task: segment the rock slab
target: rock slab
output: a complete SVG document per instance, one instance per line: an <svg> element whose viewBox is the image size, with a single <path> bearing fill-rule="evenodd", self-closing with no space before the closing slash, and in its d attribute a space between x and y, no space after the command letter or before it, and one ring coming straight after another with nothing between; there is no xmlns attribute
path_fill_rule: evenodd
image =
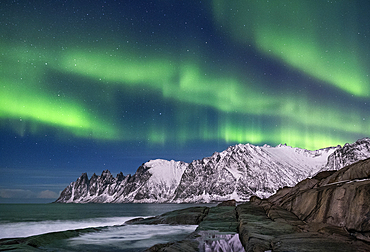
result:
<svg viewBox="0 0 370 252"><path fill-rule="evenodd" d="M325 223L335 225L343 228L360 239L370 242L370 158L353 164L333 173L319 174L314 178L304 180L292 188L285 188L279 191L268 199L270 203L281 207L293 213L302 220L309 223Z"/></svg>

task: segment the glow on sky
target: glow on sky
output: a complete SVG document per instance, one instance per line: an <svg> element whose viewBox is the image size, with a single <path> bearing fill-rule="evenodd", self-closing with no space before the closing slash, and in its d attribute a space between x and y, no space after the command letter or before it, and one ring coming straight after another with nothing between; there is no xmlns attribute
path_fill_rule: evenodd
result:
<svg viewBox="0 0 370 252"><path fill-rule="evenodd" d="M101 139L115 139L119 138L118 132L109 125L103 123L93 115L87 111L80 102L73 99L67 99L56 92L50 92L46 91L51 83L46 83L43 76L48 67L48 61L47 57L34 58L29 61L23 57L20 50L14 55L12 50L8 48L8 54L14 57L8 58L7 55L3 56L3 69L4 71L1 78L0 103L0 118L7 118L11 120L14 128L20 135L24 135L28 126L35 134L41 125L48 125L54 127L61 128L79 137L83 137ZM30 54L35 53L31 50Z"/></svg>
<svg viewBox="0 0 370 252"><path fill-rule="evenodd" d="M264 70L259 70L262 61L244 60L249 62L243 66L233 67L235 58L223 58L220 64L203 52L209 41L182 42L196 54L186 55L173 46L162 46L167 53L161 53L113 38L96 46L80 42L79 34L72 34L62 46L35 39L32 43L25 40L9 41L3 39L2 44L0 88L0 118L2 127L11 128L22 137L28 129L32 134L41 134L45 128L55 128L72 137L118 142L141 141L153 146L171 143L185 144L189 141L222 141L228 143L276 144L283 143L297 147L314 149L341 144L369 134L370 126L367 120L368 109L360 104L366 104L369 93L369 55L364 53L369 47L369 40L355 30L347 29L338 16L348 5L323 5L321 10L316 3L308 1L293 2L289 1L233 1L215 0L208 5L213 24L218 32L212 36L221 37L238 48L238 55L243 55L246 46L251 48L270 65L276 64L285 71L286 79L293 79L300 75L296 82L289 80L288 84L264 74ZM156 38L164 43L171 38L176 31L168 31L169 35ZM135 40L136 32L123 30L129 41ZM350 7L346 12L348 16L356 15L356 10ZM330 93L330 97L321 94L321 86L325 86L325 92ZM349 105L344 105L338 97L344 97ZM167 114L153 108L166 108ZM218 54L216 45L213 58ZM81 35L91 36L87 31ZM325 16L321 12L334 14Z"/></svg>
<svg viewBox="0 0 370 252"><path fill-rule="evenodd" d="M349 1L327 1L317 2L305 0L301 1L238 1L213 0L214 17L226 29L230 31L232 37L236 40L247 44L251 43L262 52L271 57L276 58L295 68L353 95L361 97L369 97L370 91L370 80L368 66L370 62L369 53L363 53L370 50L367 31L368 22L362 20L360 4ZM357 17L360 24L356 21Z"/></svg>

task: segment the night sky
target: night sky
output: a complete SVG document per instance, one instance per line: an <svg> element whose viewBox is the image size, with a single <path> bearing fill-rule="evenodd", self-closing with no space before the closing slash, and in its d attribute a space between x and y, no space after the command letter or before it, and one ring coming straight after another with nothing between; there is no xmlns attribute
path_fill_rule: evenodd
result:
<svg viewBox="0 0 370 252"><path fill-rule="evenodd" d="M115 175L121 171L125 174L134 173L141 164L151 159L161 158L191 162L238 143L267 144L274 146L280 143L311 150L353 142L360 138L370 137L370 55L370 4L368 0L319 1L305 0L296 1L236 0L182 1L178 0L76 1L14 1L0 2L0 202L54 201L63 188L86 171L90 175L108 169Z"/></svg>

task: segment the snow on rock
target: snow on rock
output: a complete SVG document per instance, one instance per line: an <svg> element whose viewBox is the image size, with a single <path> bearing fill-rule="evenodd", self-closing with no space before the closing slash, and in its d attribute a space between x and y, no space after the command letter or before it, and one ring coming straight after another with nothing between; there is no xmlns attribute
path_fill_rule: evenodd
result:
<svg viewBox="0 0 370 252"><path fill-rule="evenodd" d="M149 174L150 174L148 180L140 187L135 196L133 202L147 203L156 202L162 203L168 201L172 196L180 181L182 175L185 169L186 169L187 163L173 160L170 161L159 159L155 160L151 160L143 165Z"/></svg>
<svg viewBox="0 0 370 252"><path fill-rule="evenodd" d="M169 161L161 159L156 159L158 160L152 160L146 163L145 164L146 167L151 167L150 172L152 175L150 179L151 179L153 183L163 183L167 185L173 185L177 186L187 165L187 163L181 162L177 162L173 160Z"/></svg>
<svg viewBox="0 0 370 252"><path fill-rule="evenodd" d="M283 145L273 147L266 145L261 147L248 144L240 144L232 146L221 152L216 152L211 156L188 163L173 160L169 161L161 159L151 160L141 165L134 175L124 175L120 172L115 179L107 169L98 177L95 173L89 180L86 173L65 188L56 202L71 203L84 203L88 202L109 203L133 202L138 203L155 203L172 202L176 203L213 202L234 199L238 201L247 201L252 194L262 198L268 197L280 188L287 186L293 186L303 179L313 176L322 170L337 170L345 166L370 157L370 138L359 139L354 143L312 151Z"/></svg>
<svg viewBox="0 0 370 252"><path fill-rule="evenodd" d="M234 199L242 201L248 200L250 196L255 195L262 197L267 197L274 193L277 189L286 186L292 186L301 180L313 175L326 164L328 156L335 151L335 148L330 148L314 151L305 150L284 145L280 145L273 147L267 145L260 147L249 144L232 146L220 153L215 152L211 157L193 161L185 171L178 188L175 193L174 201L177 202L221 201L229 199Z"/></svg>
<svg viewBox="0 0 370 252"><path fill-rule="evenodd" d="M351 144L347 143L341 148L337 148L329 157L325 166L319 171L332 170L338 170L342 168L358 161L366 159L370 157L370 138L365 138L357 140L355 143Z"/></svg>
<svg viewBox="0 0 370 252"><path fill-rule="evenodd" d="M152 160L141 165L133 176L129 175L125 176L120 172L115 179L108 170L103 171L100 177L95 174L88 180L86 172L79 177L76 182L72 182L61 194L56 202L72 203L86 203L90 202L99 203L112 203L135 202L139 203L166 202L172 196L180 181L182 175L188 163L164 160L163 159Z"/></svg>

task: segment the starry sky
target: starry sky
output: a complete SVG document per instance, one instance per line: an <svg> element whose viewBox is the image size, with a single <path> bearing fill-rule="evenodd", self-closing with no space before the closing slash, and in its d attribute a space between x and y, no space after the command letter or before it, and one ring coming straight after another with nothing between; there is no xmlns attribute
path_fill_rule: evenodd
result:
<svg viewBox="0 0 370 252"><path fill-rule="evenodd" d="M108 169L115 175L121 171L125 174L133 174L142 163L157 158L180 160L188 162L205 157L238 143L267 144L274 146L280 143L312 150L349 143L370 135L370 76L370 17L368 13L370 3L366 0L318 1L216 0L194 1L165 0L89 1L14 1L2 1L0 10L0 203L15 200L22 202L53 201L64 188L84 172L90 176Z"/></svg>

